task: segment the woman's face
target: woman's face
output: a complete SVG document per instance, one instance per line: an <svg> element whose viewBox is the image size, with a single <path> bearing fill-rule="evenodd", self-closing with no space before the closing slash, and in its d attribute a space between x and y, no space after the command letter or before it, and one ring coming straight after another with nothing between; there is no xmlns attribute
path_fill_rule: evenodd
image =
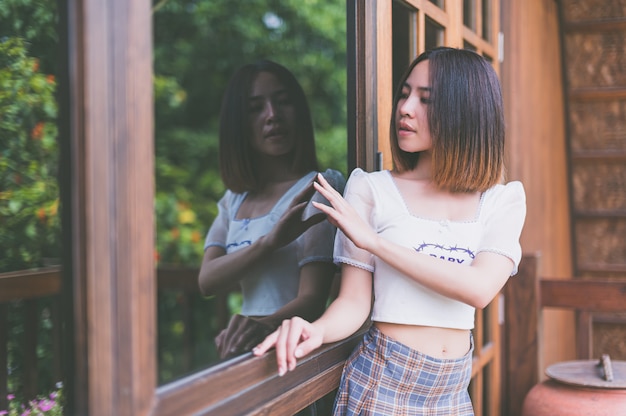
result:
<svg viewBox="0 0 626 416"><path fill-rule="evenodd" d="M282 156L292 151L295 144L295 122L296 114L295 107L284 85L270 72L261 72L256 76L248 101L248 118L251 135L252 147L261 154L269 156Z"/></svg>
<svg viewBox="0 0 626 416"><path fill-rule="evenodd" d="M411 153L430 150L432 146L432 142L427 115L427 110L430 100L431 88L429 84L429 61L425 60L417 64L413 69L404 83L401 92L396 108L395 120L396 122L396 133L399 147L404 151Z"/></svg>

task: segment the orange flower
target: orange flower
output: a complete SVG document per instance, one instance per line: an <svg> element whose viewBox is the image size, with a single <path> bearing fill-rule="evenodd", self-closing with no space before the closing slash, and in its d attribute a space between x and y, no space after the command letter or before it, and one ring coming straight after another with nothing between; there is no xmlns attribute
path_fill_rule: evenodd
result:
<svg viewBox="0 0 626 416"><path fill-rule="evenodd" d="M37 212L37 216L42 223L45 221L46 217L46 212L44 208L42 207L40 208L39 208Z"/></svg>
<svg viewBox="0 0 626 416"><path fill-rule="evenodd" d="M39 61L38 59L34 59L33 62L33 66L32 68L33 72L37 72L39 68Z"/></svg>
<svg viewBox="0 0 626 416"><path fill-rule="evenodd" d="M178 228L175 228L171 229L171 238L175 240L179 238L180 234L180 230Z"/></svg>
<svg viewBox="0 0 626 416"><path fill-rule="evenodd" d="M191 234L191 240L193 243L197 243L199 242L201 238L201 234L197 230L193 230Z"/></svg>
<svg viewBox="0 0 626 416"><path fill-rule="evenodd" d="M42 135L43 135L43 131L45 123L42 122L38 122L33 129L31 133L31 138L34 139L41 139Z"/></svg>
<svg viewBox="0 0 626 416"><path fill-rule="evenodd" d="M49 84L53 84L55 81L55 76L51 74L49 74L48 76L47 74L46 80Z"/></svg>

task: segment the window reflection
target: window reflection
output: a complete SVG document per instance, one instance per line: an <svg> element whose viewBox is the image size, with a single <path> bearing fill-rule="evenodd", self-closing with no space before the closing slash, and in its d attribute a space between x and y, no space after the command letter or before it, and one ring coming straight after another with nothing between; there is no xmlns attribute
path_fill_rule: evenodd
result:
<svg viewBox="0 0 626 416"><path fill-rule="evenodd" d="M269 58L291 69L301 83L309 102L314 123L317 154L321 169L332 168L346 174L346 140L345 3L328 0L324 4L288 3L278 0L266 1L201 0L188 1L160 1L154 7L155 159L157 241L155 253L159 275L158 323L159 383L167 382L217 362L214 339L218 332L241 307L241 295L235 287L228 297L202 297L198 290L197 273L202 259L204 238L217 213L217 202L226 190L219 177L218 143L218 122L222 96L228 80L238 67L261 58Z"/></svg>

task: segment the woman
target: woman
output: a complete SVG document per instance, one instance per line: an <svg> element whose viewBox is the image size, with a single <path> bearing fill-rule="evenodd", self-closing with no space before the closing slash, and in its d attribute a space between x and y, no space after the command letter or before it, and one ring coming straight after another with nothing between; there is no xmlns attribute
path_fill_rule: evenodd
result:
<svg viewBox="0 0 626 416"><path fill-rule="evenodd" d="M315 204L339 229L335 244L335 262L342 264L340 295L313 324L297 317L287 321L253 350L258 356L275 345L279 375L294 369L297 360L322 344L343 339L355 332L370 316L373 324L346 363L335 405L335 415L473 415L473 410L467 389L471 378L472 336L475 309L487 306L517 269L521 256L519 240L526 213L524 188L518 181L502 185L504 148L504 124L501 92L496 74L486 60L471 51L448 48L438 48L421 54L413 61L404 75L395 96L390 130L394 167L392 171L367 173L355 168L346 185L345 199L321 176L314 187L331 202L332 207Z"/></svg>
<svg viewBox="0 0 626 416"><path fill-rule="evenodd" d="M286 319L296 315L314 319L322 313L327 302L330 284L335 273L332 255L335 227L325 220L325 215L310 205L309 200L325 201L313 188L313 181L318 172L312 123L308 104L302 88L290 71L275 62L264 60L241 67L232 77L225 91L220 118L220 169L222 179L228 190L218 203L219 212L206 237L205 252L199 275L199 286L204 295L213 294L237 284L241 286L243 301L241 314L235 316L216 340L222 358L249 350ZM327 170L323 175L341 190L346 180L338 171Z"/></svg>

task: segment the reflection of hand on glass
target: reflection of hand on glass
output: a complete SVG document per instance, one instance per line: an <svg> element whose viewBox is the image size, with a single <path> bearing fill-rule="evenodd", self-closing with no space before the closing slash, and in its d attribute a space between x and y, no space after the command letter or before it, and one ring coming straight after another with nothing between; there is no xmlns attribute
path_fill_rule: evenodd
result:
<svg viewBox="0 0 626 416"><path fill-rule="evenodd" d="M218 293L238 282L243 296L241 315L233 318L226 329L218 335L216 341L221 357L247 351L285 319L297 316L314 320L323 312L328 298L330 285L336 271L332 256L335 229L309 201L326 202L312 185L319 170L316 158L313 128L307 100L298 82L287 69L271 61L261 61L241 67L231 79L224 95L220 120L220 167L222 180L228 189L218 204L218 214L206 237L205 252L199 276L200 290L206 295ZM341 191L346 179L335 170L326 170L322 175Z"/></svg>
<svg viewBox="0 0 626 416"><path fill-rule="evenodd" d="M257 344L273 331L277 327L264 323L262 320L244 316L236 313L231 319L227 327L219 333L215 340L220 358L224 359L232 357L251 350Z"/></svg>

